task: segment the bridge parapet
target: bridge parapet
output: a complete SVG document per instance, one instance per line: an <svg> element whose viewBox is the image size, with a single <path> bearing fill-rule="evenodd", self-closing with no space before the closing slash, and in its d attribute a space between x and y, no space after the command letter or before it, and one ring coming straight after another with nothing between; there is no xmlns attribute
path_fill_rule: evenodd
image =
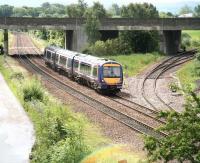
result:
<svg viewBox="0 0 200 163"><path fill-rule="evenodd" d="M123 18L107 18L105 19L100 19L101 23L100 30L177 30L200 29L200 18L165 18L149 19L145 19ZM74 30L81 27L85 24L85 19L81 18L42 18L20 17L0 17L0 28L9 29L17 29L21 28L30 29L40 29L42 28L53 29Z"/></svg>

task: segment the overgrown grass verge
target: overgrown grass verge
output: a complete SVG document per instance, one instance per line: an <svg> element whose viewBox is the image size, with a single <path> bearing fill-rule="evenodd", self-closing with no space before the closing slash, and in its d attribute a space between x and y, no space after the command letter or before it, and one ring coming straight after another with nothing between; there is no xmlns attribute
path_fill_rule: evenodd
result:
<svg viewBox="0 0 200 163"><path fill-rule="evenodd" d="M197 80L200 79L200 70L199 63L196 59L186 64L179 70L178 69L177 75L180 81L182 86L185 87L191 87L191 88L193 91L196 87L197 86L196 83Z"/></svg>
<svg viewBox="0 0 200 163"><path fill-rule="evenodd" d="M123 55L113 56L105 56L108 58L113 59L117 61L122 64L125 77L132 76L136 75L142 71L147 67L152 64L164 58L164 56L159 53L155 52L154 53L140 54Z"/></svg>
<svg viewBox="0 0 200 163"><path fill-rule="evenodd" d="M87 155L99 146L103 145L108 144L109 141L103 137L101 135L96 127L91 125L82 115L72 112L68 106L62 104L48 94L42 86L39 80L35 77L28 77L26 74L19 71L15 68L15 71L6 65L2 56L0 56L0 71L9 85L11 89L20 101L26 111L33 122L36 136L36 141L32 153L32 162L50 162L54 163L67 162L79 162ZM8 60L11 58L7 58Z"/></svg>

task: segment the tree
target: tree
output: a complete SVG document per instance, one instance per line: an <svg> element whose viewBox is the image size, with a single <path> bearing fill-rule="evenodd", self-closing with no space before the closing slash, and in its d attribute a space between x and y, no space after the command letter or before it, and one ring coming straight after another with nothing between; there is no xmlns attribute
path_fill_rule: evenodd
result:
<svg viewBox="0 0 200 163"><path fill-rule="evenodd" d="M114 3L115 4L112 4L111 8L109 10L109 14L110 14L115 17L118 16L120 16L120 6L119 8L118 4Z"/></svg>
<svg viewBox="0 0 200 163"><path fill-rule="evenodd" d="M163 160L167 162L171 160L177 160L180 162L186 161L194 163L200 162L200 131L199 133L200 127L200 98L194 93L190 91L187 99L187 103L185 106L185 111L181 113L175 112L162 112L160 113L160 117L164 118L167 120L167 124L160 128L159 130L168 133L167 137L160 138L160 139L152 137L146 137L145 140L145 148L146 148L148 152L149 157L150 161Z"/></svg>
<svg viewBox="0 0 200 163"><path fill-rule="evenodd" d="M159 15L160 18L173 18L175 16L170 12L166 12L168 13L164 12L160 12Z"/></svg>
<svg viewBox="0 0 200 163"><path fill-rule="evenodd" d="M191 8L187 5L184 6L180 9L179 14L180 15L191 13L193 12Z"/></svg>
<svg viewBox="0 0 200 163"><path fill-rule="evenodd" d="M106 10L103 5L98 2L94 2L93 6L92 7L93 14L94 14L96 18L100 19L106 17L107 15Z"/></svg>
<svg viewBox="0 0 200 163"><path fill-rule="evenodd" d="M79 0L78 3L79 4L72 4L68 6L67 7L67 11L68 17L75 17L79 18L83 17L85 12L87 8L87 4L82 0Z"/></svg>
<svg viewBox="0 0 200 163"><path fill-rule="evenodd" d="M200 5L197 5L194 9L194 16L196 17L200 17Z"/></svg>
<svg viewBox="0 0 200 163"><path fill-rule="evenodd" d="M158 49L158 32L154 31L123 31L122 33L121 31L119 36L122 43L123 44L127 44L125 45L130 47L127 49L132 49L132 52L149 52L154 51ZM139 19L142 18L157 18L159 17L158 12L155 7L151 4L144 3L142 4L134 4L132 3L127 6L122 6L121 11L121 15L122 17Z"/></svg>
<svg viewBox="0 0 200 163"><path fill-rule="evenodd" d="M84 16L86 19L85 30L87 34L89 43L91 44L95 43L95 41L99 40L101 35L100 34L99 29L100 23L100 19L101 19L107 16L107 14L105 8L98 2L94 2L93 6L92 7L87 9L84 15Z"/></svg>
<svg viewBox="0 0 200 163"><path fill-rule="evenodd" d="M41 7L44 8L45 8L45 9L50 7L50 3L48 2L46 2L42 4Z"/></svg>
<svg viewBox="0 0 200 163"><path fill-rule="evenodd" d="M88 42L91 44L95 43L99 38L100 40L100 35L99 30L100 22L98 18L97 18L95 14L93 14L93 10L89 9L87 12L86 17L85 32L86 31L88 38Z"/></svg>
<svg viewBox="0 0 200 163"><path fill-rule="evenodd" d="M22 7L15 7L13 10L13 15L16 17L21 17L28 16L28 14L26 9Z"/></svg>
<svg viewBox="0 0 200 163"><path fill-rule="evenodd" d="M14 7L13 6L5 5L1 5L0 8L0 16L3 16L8 17L12 15L13 13L13 9Z"/></svg>

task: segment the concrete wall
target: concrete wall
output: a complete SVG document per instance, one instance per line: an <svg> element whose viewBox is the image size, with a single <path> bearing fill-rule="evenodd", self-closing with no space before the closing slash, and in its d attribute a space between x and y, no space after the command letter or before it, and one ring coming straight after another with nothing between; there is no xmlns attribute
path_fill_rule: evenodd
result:
<svg viewBox="0 0 200 163"><path fill-rule="evenodd" d="M105 18L107 19L102 19L101 22L100 30L177 30L200 29L200 18L166 18L148 19L144 19L122 18ZM55 29L72 30L83 27L83 24L85 24L85 19L71 18L27 18L15 17L17 18L9 17L0 17L0 28L5 29L20 29L18 28L25 29Z"/></svg>
<svg viewBox="0 0 200 163"><path fill-rule="evenodd" d="M4 29L4 54L7 55L9 54L8 47L8 30L6 29Z"/></svg>
<svg viewBox="0 0 200 163"><path fill-rule="evenodd" d="M176 30L178 31L163 31L164 39L164 53L168 54L169 55L173 55L178 54L176 53L180 50L181 40L181 30Z"/></svg>
<svg viewBox="0 0 200 163"><path fill-rule="evenodd" d="M85 33L84 27L79 27L81 28L77 28L75 31L74 29L73 36L72 50L80 52L83 51L87 44L87 38L88 40L87 36L86 31Z"/></svg>

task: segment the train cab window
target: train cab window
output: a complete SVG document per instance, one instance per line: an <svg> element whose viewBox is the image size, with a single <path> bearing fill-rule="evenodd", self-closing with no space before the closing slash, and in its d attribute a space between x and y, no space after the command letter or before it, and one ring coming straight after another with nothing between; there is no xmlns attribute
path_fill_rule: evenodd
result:
<svg viewBox="0 0 200 163"><path fill-rule="evenodd" d="M80 66L80 72L86 75L90 75L91 73L91 65L85 64L86 63L81 63Z"/></svg>
<svg viewBox="0 0 200 163"><path fill-rule="evenodd" d="M93 67L93 70L92 75L95 77L97 77L97 67Z"/></svg>
<svg viewBox="0 0 200 163"><path fill-rule="evenodd" d="M68 58L67 65L68 68L72 67L72 59Z"/></svg>
<svg viewBox="0 0 200 163"><path fill-rule="evenodd" d="M78 71L76 70L78 70L79 62L75 60L73 66L74 70Z"/></svg>
<svg viewBox="0 0 200 163"><path fill-rule="evenodd" d="M66 65L67 58L62 56L60 56L60 64L64 66Z"/></svg>
<svg viewBox="0 0 200 163"><path fill-rule="evenodd" d="M121 71L119 66L104 66L103 71L103 76L106 78L116 78L120 77Z"/></svg>
<svg viewBox="0 0 200 163"><path fill-rule="evenodd" d="M47 54L47 59L51 60L51 52L49 51L45 52L47 53L46 56Z"/></svg>

